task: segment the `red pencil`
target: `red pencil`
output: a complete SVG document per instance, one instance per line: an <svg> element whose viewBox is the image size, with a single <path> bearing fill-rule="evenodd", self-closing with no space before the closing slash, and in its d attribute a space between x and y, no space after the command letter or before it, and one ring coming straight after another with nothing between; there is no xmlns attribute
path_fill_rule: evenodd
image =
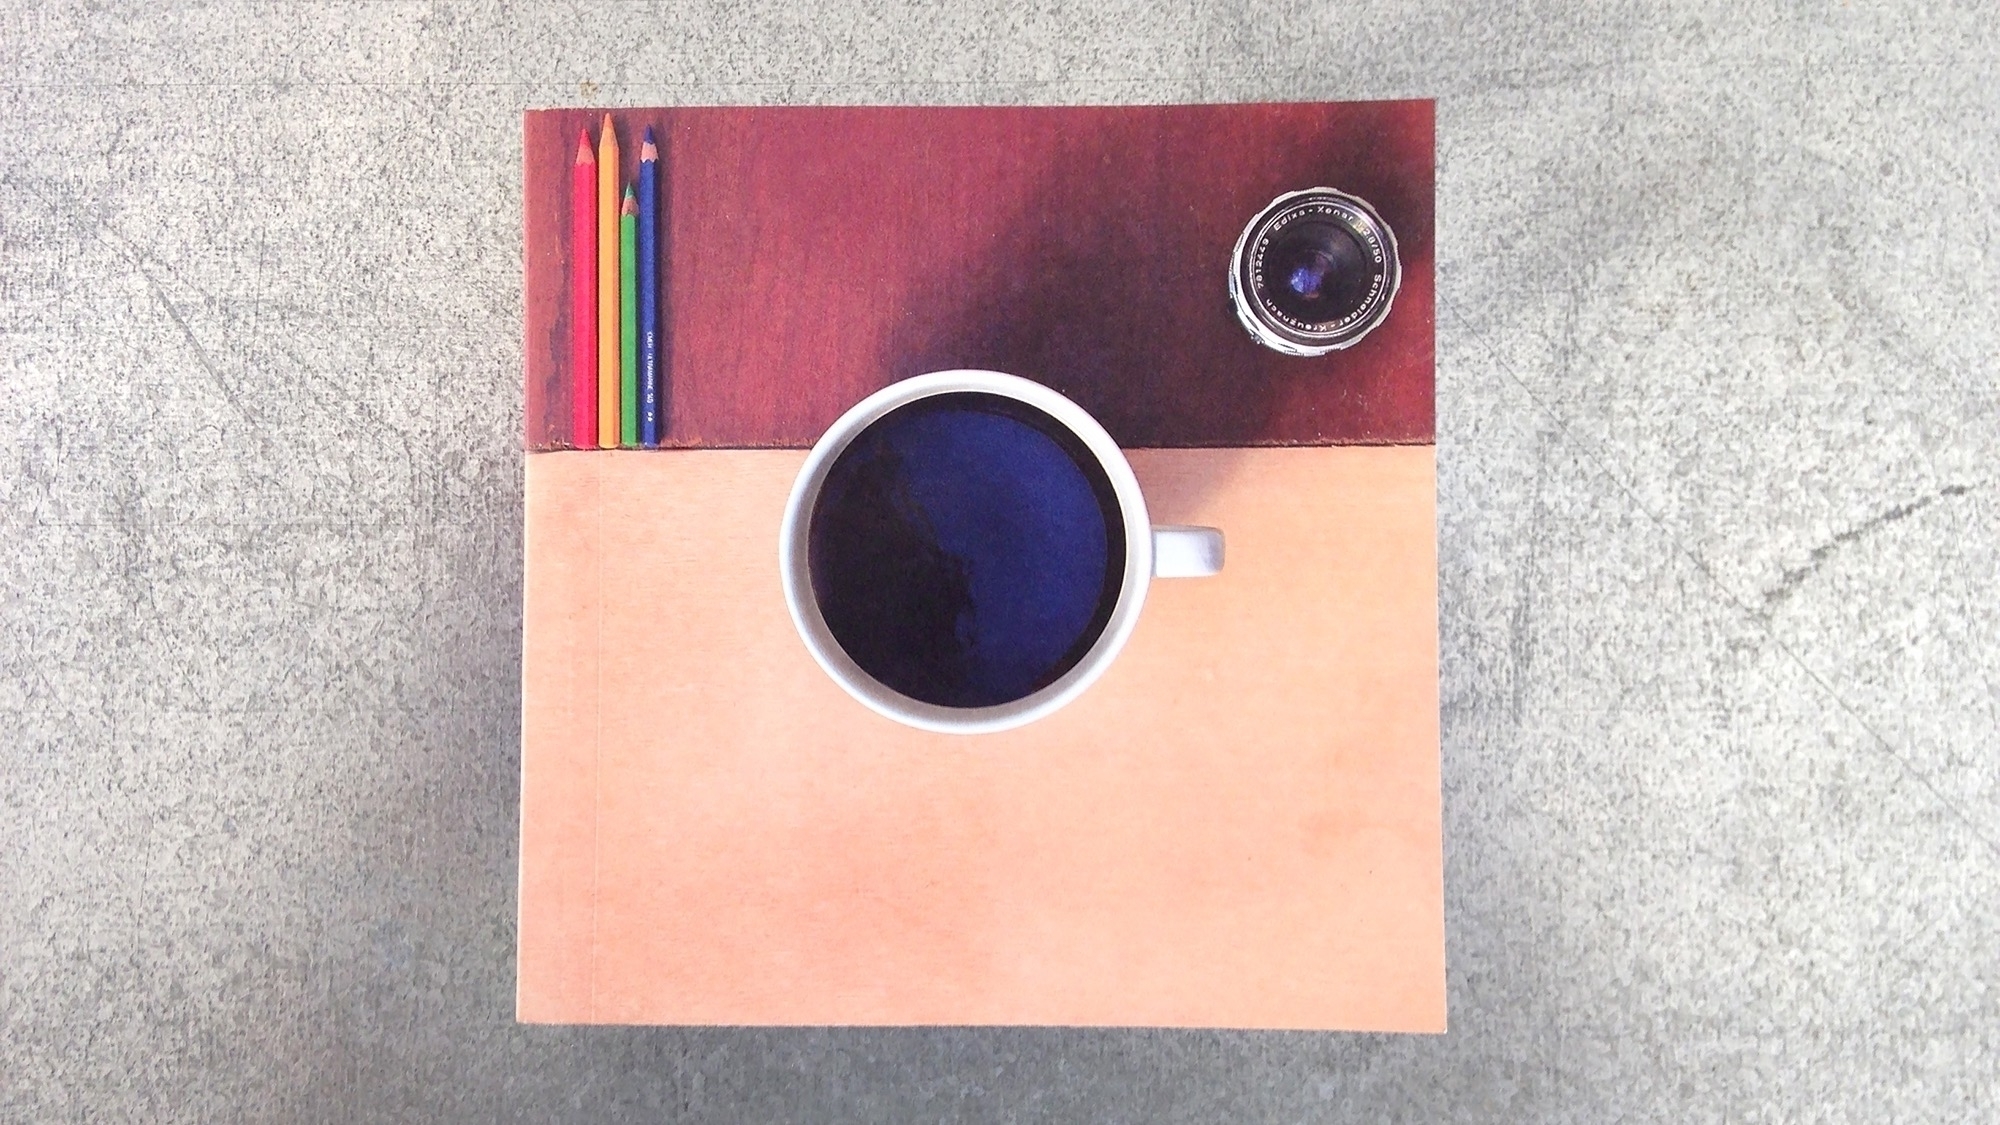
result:
<svg viewBox="0 0 2000 1125"><path fill-rule="evenodd" d="M570 193L571 217L569 245L570 259L570 374L573 407L571 444L579 449L598 446L598 352L597 295L598 187L595 155L587 131L582 131L573 167Z"/></svg>

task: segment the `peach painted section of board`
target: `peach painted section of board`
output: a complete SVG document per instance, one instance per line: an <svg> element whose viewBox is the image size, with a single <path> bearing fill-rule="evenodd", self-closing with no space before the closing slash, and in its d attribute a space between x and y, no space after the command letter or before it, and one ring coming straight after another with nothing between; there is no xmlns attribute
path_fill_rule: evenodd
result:
<svg viewBox="0 0 2000 1125"><path fill-rule="evenodd" d="M1219 578L1156 582L1131 643L1099 684L1055 716L1006 734L955 738L901 728L852 702L810 660L783 607L774 546L782 505L804 454L792 451L566 452L528 457L518 1018L533 1022L668 1024L982 1024L1198 1026L1443 1031L1445 1012L1432 448L1405 446L1133 451L1156 520L1224 527L1229 559Z"/></svg>
<svg viewBox="0 0 2000 1125"><path fill-rule="evenodd" d="M667 444L688 447L808 447L845 408L884 384L931 370L979 366L1032 378L1076 398L1125 446L1429 443L1433 436L1433 102L1394 102L1054 108L701 108L613 110L629 179L646 126L655 127L664 147L663 317ZM1390 320L1352 349L1313 359L1283 356L1255 344L1234 317L1225 291L1230 252L1247 221L1281 192L1322 185L1353 191L1374 203L1398 236L1405 277ZM566 259L568 174L580 128L596 133L603 109L529 111L524 130L526 273L526 444L533 450L568 446Z"/></svg>

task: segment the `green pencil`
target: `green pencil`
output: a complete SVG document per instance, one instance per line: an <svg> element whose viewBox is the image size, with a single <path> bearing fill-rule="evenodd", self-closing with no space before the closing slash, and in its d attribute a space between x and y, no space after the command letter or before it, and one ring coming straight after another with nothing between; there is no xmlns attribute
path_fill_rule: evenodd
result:
<svg viewBox="0 0 2000 1125"><path fill-rule="evenodd" d="M638 446L638 404L637 227L637 203L633 188L627 185L624 195L620 219L621 354L620 444L628 448Z"/></svg>

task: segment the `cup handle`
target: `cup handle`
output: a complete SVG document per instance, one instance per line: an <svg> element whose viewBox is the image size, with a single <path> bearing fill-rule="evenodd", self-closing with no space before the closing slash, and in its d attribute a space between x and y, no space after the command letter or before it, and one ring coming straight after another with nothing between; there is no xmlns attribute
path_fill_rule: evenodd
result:
<svg viewBox="0 0 2000 1125"><path fill-rule="evenodd" d="M1153 576L1159 578L1182 578L1211 576L1222 570L1224 558L1224 536L1219 529L1194 526L1158 525L1153 528Z"/></svg>

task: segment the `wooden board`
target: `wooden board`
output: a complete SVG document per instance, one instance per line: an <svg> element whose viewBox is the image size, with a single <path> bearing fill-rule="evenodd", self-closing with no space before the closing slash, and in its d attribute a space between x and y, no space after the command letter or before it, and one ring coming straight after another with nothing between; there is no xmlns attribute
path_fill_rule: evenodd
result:
<svg viewBox="0 0 2000 1125"><path fill-rule="evenodd" d="M1033 378L1071 395L1126 446L1430 443L1433 432L1433 104L1406 102L1059 108L698 108L613 110L629 177L648 124L665 146L663 299L668 445L807 448L844 408L886 383L939 368L984 367ZM1353 349L1310 360L1279 355L1255 344L1236 320L1225 293L1229 256L1247 220L1282 192L1324 184L1357 193L1377 206L1399 239L1405 279L1389 321ZM537 450L569 445L566 279L568 170L581 128L596 134L601 108L528 112L524 131L526 275L526 445Z"/></svg>
<svg viewBox="0 0 2000 1125"><path fill-rule="evenodd" d="M1218 1026L1443 1031L1445 999L1432 448L1406 446L1133 451L1131 458L1156 520L1221 526L1230 552L1219 577L1154 582L1135 635L1101 681L1056 715L1002 735L944 736L899 727L846 696L812 661L789 621L778 581L776 529L802 453L794 451L556 452L528 457L518 1016L532 1022L711 1024L1017 1024Z"/></svg>

